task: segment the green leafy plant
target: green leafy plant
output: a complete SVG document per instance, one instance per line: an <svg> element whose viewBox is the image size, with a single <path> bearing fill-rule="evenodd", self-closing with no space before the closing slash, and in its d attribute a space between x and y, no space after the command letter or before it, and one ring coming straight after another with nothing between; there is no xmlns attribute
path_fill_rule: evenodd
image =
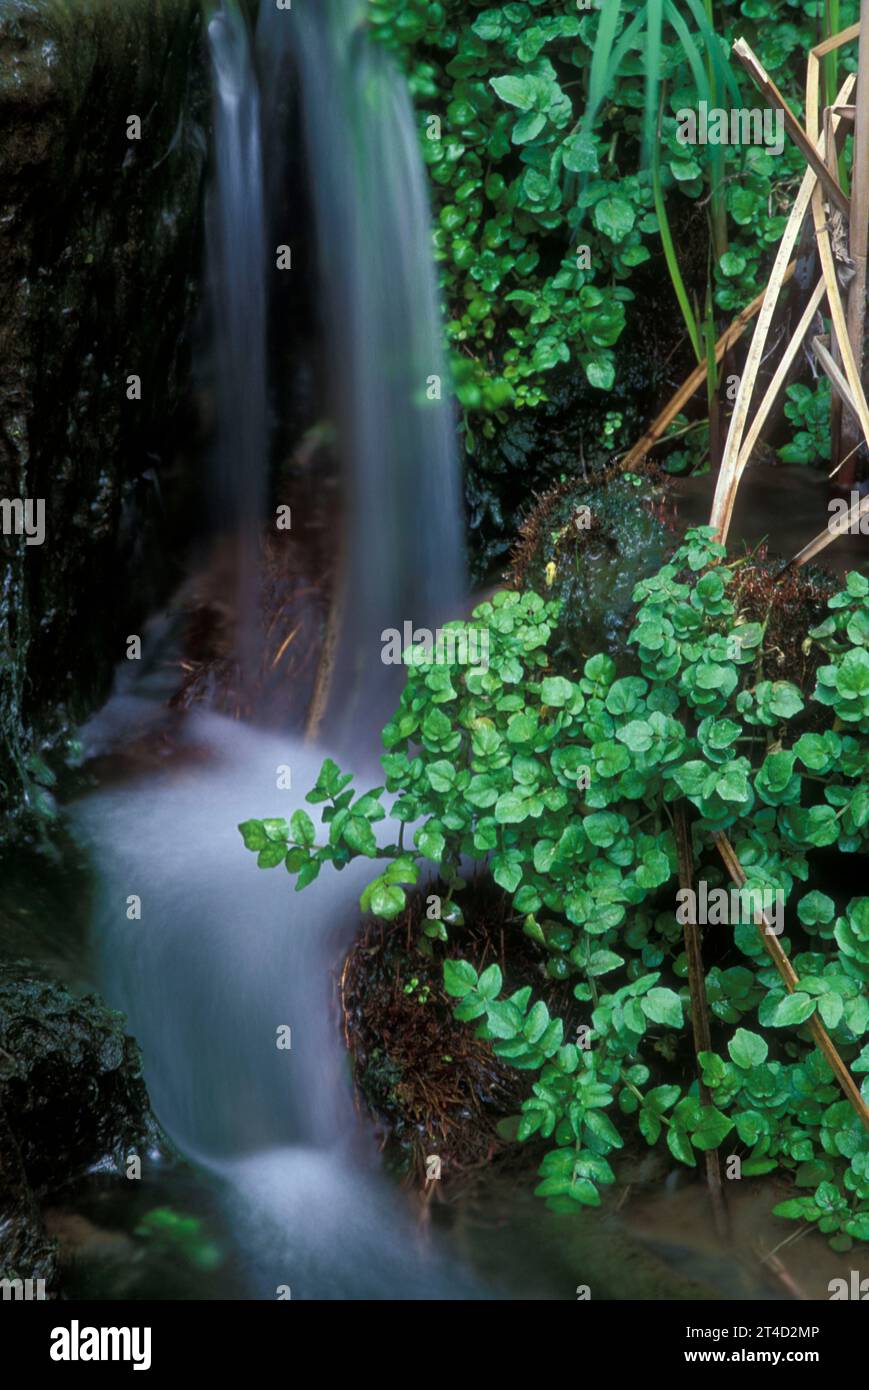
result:
<svg viewBox="0 0 869 1390"><path fill-rule="evenodd" d="M458 1018L473 1023L499 1056L536 1075L519 1123L519 1139L538 1135L555 1143L541 1166L540 1194L558 1208L598 1203L600 1187L614 1180L607 1157L624 1142L616 1118L632 1116L649 1145L664 1139L672 1156L685 1165L726 1139L744 1153L745 1172L786 1171L812 1191L780 1212L813 1220L841 1241L864 1237L869 1219L868 1136L805 1026L817 1013L844 1059L866 1071L869 1024L869 897L835 901L808 884L812 851L835 846L843 854L865 853L869 839L869 581L854 572L829 604L829 616L805 637L823 656L810 702L796 684L766 671L765 621L748 619L734 600L744 560L730 562L709 527L690 531L670 562L635 588L634 671L620 675L608 654L591 655L575 680L550 665L559 607L534 593L500 592L473 613L472 625L489 635L486 668L439 661L419 647L407 651L408 683L383 735L385 785L360 794L329 759L306 800L323 805L324 843L305 810L287 820L247 821L239 829L263 868L284 864L302 889L329 862L339 868L359 855L386 863L361 895L361 908L387 920L404 911L425 859L434 864L446 888L441 918L426 926L425 948L461 926L462 860L485 860L495 881L511 895L517 927L537 942L552 980L575 979L576 1037L528 987L506 994L497 965L479 975L468 961L447 959L444 979ZM687 1039L687 963L673 901L678 862L672 815L677 801L689 808L696 874L713 884L723 882L714 836L726 831L748 876L744 892L776 892L797 900L781 947L792 955L799 987L787 994L763 947L749 904L727 931L743 964L710 967L707 985L712 1015L722 1025L737 1026L721 1050L701 1057L711 1104L674 1064ZM399 830L397 843L378 845L373 827L386 818L385 792Z"/></svg>
<svg viewBox="0 0 869 1390"><path fill-rule="evenodd" d="M421 984L419 978L414 976L404 985L404 994L414 997L419 1004L425 1004L429 1001L430 995L430 986L427 984Z"/></svg>
<svg viewBox="0 0 869 1390"><path fill-rule="evenodd" d="M676 447L669 447L661 463L664 470L673 474L701 474L709 471L708 446L708 420L690 421L684 414L678 414L667 429L664 437L667 442L674 441Z"/></svg>
<svg viewBox="0 0 869 1390"><path fill-rule="evenodd" d="M802 155L789 144L775 157L761 147L684 145L678 138L680 108L741 106L728 48L743 34L798 110L804 51L817 40L818 0L677 0L616 0L573 12L559 0L516 0L488 5L471 0L370 0L368 14L373 33L395 49L406 67L419 114L421 143L433 185L436 249L449 308L448 330L457 395L465 412L469 448L478 429L490 437L507 407L533 407L547 397L549 374L567 363L577 364L593 387L610 390L617 370L616 350L634 295L629 282L663 241L686 320L702 319L705 287L679 265L675 252L681 229L690 224L704 278L712 245L715 307L735 312L757 294L785 222L794 186L803 173ZM853 0L841 5L842 25L857 17ZM657 207L652 175L651 150L658 189ZM836 61L854 66L849 51Z"/></svg>
<svg viewBox="0 0 869 1390"><path fill-rule="evenodd" d="M786 463L800 463L809 464L830 462L830 383L826 377L821 377L812 387L799 383L790 385L786 390L787 400L784 407L785 414L796 429L792 439L778 450L779 457Z"/></svg>

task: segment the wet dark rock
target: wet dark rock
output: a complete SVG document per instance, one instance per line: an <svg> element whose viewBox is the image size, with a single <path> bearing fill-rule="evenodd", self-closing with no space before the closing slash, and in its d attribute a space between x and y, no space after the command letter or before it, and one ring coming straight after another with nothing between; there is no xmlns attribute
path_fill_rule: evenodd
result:
<svg viewBox="0 0 869 1390"><path fill-rule="evenodd" d="M634 621L633 591L637 583L658 570L678 540L661 480L651 473L641 478L618 476L585 484L580 481L559 483L543 495L524 519L511 558L510 582L518 588L532 588L544 597L561 602L561 614L551 650L556 666L571 675L595 652L608 652L621 668L630 664L628 637Z"/></svg>
<svg viewBox="0 0 869 1390"><path fill-rule="evenodd" d="M150 1112L137 1043L125 1034L123 1016L110 1011L96 996L78 997L38 972L29 961L0 961L0 1277L45 1278L49 1286L55 1274L55 1248L42 1223L40 1205L74 1179L95 1167L123 1172L128 1154L158 1141L158 1133Z"/></svg>
<svg viewBox="0 0 869 1390"><path fill-rule="evenodd" d="M39 753L105 693L112 667L124 654L123 640L154 596L174 504L170 471L178 409L187 392L190 353L187 339L199 253L207 94L198 0L82 0L5 0L0 10L0 447L0 499L45 500L45 540L28 546L23 536L0 535L0 802L50 813L50 781ZM141 377L141 401L127 399L127 377ZM129 139L129 117L141 117L142 139Z"/></svg>
<svg viewBox="0 0 869 1390"><path fill-rule="evenodd" d="M45 1280L49 1286L56 1274L56 1245L45 1231L37 1202L27 1180L18 1144L11 1131L6 1113L0 1104L0 1277Z"/></svg>

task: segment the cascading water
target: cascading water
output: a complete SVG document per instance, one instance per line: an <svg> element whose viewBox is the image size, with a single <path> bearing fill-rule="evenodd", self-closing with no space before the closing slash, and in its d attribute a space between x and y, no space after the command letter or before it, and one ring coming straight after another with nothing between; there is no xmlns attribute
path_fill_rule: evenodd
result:
<svg viewBox="0 0 869 1390"><path fill-rule="evenodd" d="M253 873L236 828L240 806L268 815L287 815L302 797L276 787L276 770L289 763L297 787L312 785L323 754L211 714L188 718L175 764L161 774L86 799L73 812L78 834L91 847L101 878L95 934L106 998L125 1011L144 1052L146 1080L157 1117L181 1151L222 1178L253 1296L273 1298L278 1287L289 1284L293 1297L347 1298L471 1296L420 1243L409 1214L377 1174L375 1156L360 1138L331 995L331 975L358 921L358 893L373 865L369 860L320 879L296 898L284 873ZM109 721L111 741L140 726L142 712L127 698L122 710L110 708L82 731L86 752L98 753ZM141 899L141 921L126 920L126 901L132 893ZM290 1049L277 1047L279 1028L290 1027Z"/></svg>
<svg viewBox="0 0 869 1390"><path fill-rule="evenodd" d="M212 71L214 142L213 179L208 202L207 230L208 240L209 294L214 330L215 362L214 392L217 408L217 444L210 490L217 524L223 528L241 521L247 530L260 521L265 494L268 457L266 418L266 331L265 210L259 96L245 23L236 5L224 4L211 15L207 29Z"/></svg>
<svg viewBox="0 0 869 1390"><path fill-rule="evenodd" d="M207 714L188 715L174 759L164 770L117 789L100 791L73 808L73 823L93 854L101 880L95 934L106 997L129 1016L131 1030L141 1043L154 1112L182 1151L223 1179L255 1296L271 1297L284 1284L298 1297L469 1297L437 1258L420 1248L413 1221L380 1177L356 1119L330 991L330 976L358 925L358 889L373 868L369 860L322 878L296 897L285 874L256 872L235 827L247 815L289 816L313 781L325 753ZM291 49L304 87L305 127L322 247L321 275L350 502L345 524L343 616L327 724L347 734L342 692L366 697L366 720L355 706L354 769L376 781L377 716L371 694L382 676L380 630L454 611L462 589L460 501L447 404L424 405L426 377L443 375L422 170L402 79L354 33L355 4L304 4L288 12L263 8L264 38L278 57ZM224 401L225 487L245 497L244 514L258 515L264 449L265 303L258 298L262 187L256 93L245 31L229 2L209 23L215 82L215 284L225 286L225 303L215 320L222 373L239 373ZM82 732L86 754L134 737L153 716L153 706L127 690ZM141 921L126 919L130 894L141 899ZM294 791L279 790L280 770L290 766ZM277 1047L278 1029L290 1028L290 1049ZM284 70L278 61L268 68L274 84Z"/></svg>
<svg viewBox="0 0 869 1390"><path fill-rule="evenodd" d="M217 430L209 494L214 527L234 534L236 558L236 603L239 615L236 649L243 676L252 675L261 647L257 539L265 502L268 470L266 355L266 254L264 183L259 95L245 21L237 5L228 0L212 13L207 28L212 74L214 146L214 168L207 208L209 290L214 344L214 393Z"/></svg>
<svg viewBox="0 0 869 1390"><path fill-rule="evenodd" d="M339 610L340 636L322 730L342 747L351 746L361 710L381 709L396 692L380 659L384 628L433 628L439 620L455 616L465 593L461 491L453 420L441 343L442 332L432 257L429 208L415 120L406 87L385 51L367 41L364 26L365 0L298 0L296 19L268 4L261 9L258 36L264 74L265 110L272 125L281 118L280 92L288 83L297 86L316 227L324 334L332 407L338 425L343 465L344 544Z"/></svg>

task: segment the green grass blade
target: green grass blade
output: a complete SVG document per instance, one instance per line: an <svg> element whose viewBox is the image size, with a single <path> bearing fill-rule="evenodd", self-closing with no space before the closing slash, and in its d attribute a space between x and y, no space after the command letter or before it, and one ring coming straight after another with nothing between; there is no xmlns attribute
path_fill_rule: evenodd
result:
<svg viewBox="0 0 869 1390"><path fill-rule="evenodd" d="M716 343L716 328L712 292L712 269L710 265L708 273L705 302L704 331L704 348L706 357L707 373L707 394L710 412L717 403L717 396L719 381L718 365L716 361L715 351Z"/></svg>
<svg viewBox="0 0 869 1390"><path fill-rule="evenodd" d="M645 78L643 136L644 163L649 161L656 132L659 83L660 79L664 0L648 0L646 11L647 16L645 48Z"/></svg>
<svg viewBox="0 0 869 1390"><path fill-rule="evenodd" d="M600 12L600 20L596 31L589 77L587 104L587 114L591 113L589 122L593 120L602 103L612 79L610 60L621 11L621 0L608 0Z"/></svg>
<svg viewBox="0 0 869 1390"><path fill-rule="evenodd" d="M680 270L670 227L666 212L661 184L658 146L656 145L652 165L652 181L656 216L668 271L698 364L704 359L697 323Z"/></svg>
<svg viewBox="0 0 869 1390"><path fill-rule="evenodd" d="M671 0L665 0L665 13L676 34L692 72L698 99L710 102L711 94L707 75L700 51L696 45L685 21Z"/></svg>
<svg viewBox="0 0 869 1390"><path fill-rule="evenodd" d="M702 3L698 0L685 0L696 24L705 49L711 59L719 92L729 94L734 105L738 106L742 104L741 91L731 66L723 57L719 39L710 23ZM676 9L671 3L670 9Z"/></svg>

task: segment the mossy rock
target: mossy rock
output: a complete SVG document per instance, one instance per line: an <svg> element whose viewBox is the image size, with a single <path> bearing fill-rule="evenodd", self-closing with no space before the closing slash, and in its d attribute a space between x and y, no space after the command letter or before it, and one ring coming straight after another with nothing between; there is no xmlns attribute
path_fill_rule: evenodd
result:
<svg viewBox="0 0 869 1390"><path fill-rule="evenodd" d="M470 512L470 529L478 575L485 578L507 556L512 542L513 520L532 494L545 494L561 482L568 486L585 476L598 479L609 468L616 450L634 441L646 423L643 407L649 384L642 376L643 366L636 354L624 354L614 392L604 394L589 385L583 372L572 366L553 372L547 386L549 399L536 409L513 412L494 425L491 439L479 432L467 465L466 488Z"/></svg>
<svg viewBox="0 0 869 1390"><path fill-rule="evenodd" d="M633 620L633 591L637 582L657 571L677 542L676 534L668 521L664 495L656 477L620 476L589 483L574 481L558 484L542 496L522 524L508 577L516 588L531 588L546 598L560 600L562 607L554 662L573 672L593 653L606 650L623 666L627 652L627 639Z"/></svg>
<svg viewBox="0 0 869 1390"><path fill-rule="evenodd" d="M20 1278L54 1277L54 1249L42 1226L39 1204L93 1167L122 1171L129 1151L160 1138L149 1108L138 1046L125 1032L124 1019L93 996L79 997L44 975L28 961L0 961L0 1271L13 1271Z"/></svg>
<svg viewBox="0 0 869 1390"><path fill-rule="evenodd" d="M676 517L667 497L667 477L650 468L640 474L613 474L599 481L561 483L540 497L523 522L511 558L508 580L517 589L529 588L562 604L554 661L565 674L572 675L593 652L609 652L624 675L636 665L628 640L634 621L633 591L637 583L658 571L679 543ZM821 567L809 565L783 573L783 562L761 550L741 555L734 545L731 563L736 563L737 578L732 597L744 619L765 625L766 673L770 679L788 678L810 695L817 669L826 659L819 646L806 639L810 628L824 620L828 598L841 586L835 576ZM805 720L807 727L812 716L823 717L823 711L813 710Z"/></svg>

